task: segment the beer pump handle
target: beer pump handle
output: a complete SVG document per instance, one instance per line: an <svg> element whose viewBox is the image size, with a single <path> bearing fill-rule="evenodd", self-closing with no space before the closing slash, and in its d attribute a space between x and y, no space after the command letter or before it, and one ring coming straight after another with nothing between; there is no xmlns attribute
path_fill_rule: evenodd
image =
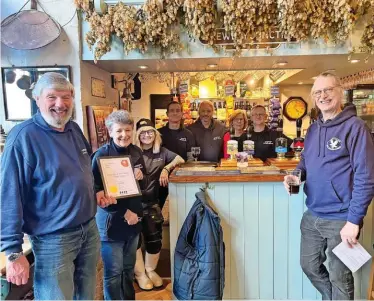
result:
<svg viewBox="0 0 374 301"><path fill-rule="evenodd" d="M246 132L247 136L247 140L248 140L250 139L252 135L253 129L252 121L251 120L248 122L248 126Z"/></svg>
<svg viewBox="0 0 374 301"><path fill-rule="evenodd" d="M297 138L298 136L298 138L301 137L301 131L302 123L302 119L300 118L296 120Z"/></svg>

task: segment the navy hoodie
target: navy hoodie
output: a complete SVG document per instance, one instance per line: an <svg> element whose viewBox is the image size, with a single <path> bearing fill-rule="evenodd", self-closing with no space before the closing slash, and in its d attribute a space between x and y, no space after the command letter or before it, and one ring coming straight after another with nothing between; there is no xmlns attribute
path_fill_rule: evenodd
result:
<svg viewBox="0 0 374 301"><path fill-rule="evenodd" d="M319 118L316 123L312 124L307 133L305 140L305 148L302 154L302 158L298 166L303 171L302 176L306 181L304 191L307 197L306 204L311 213L317 216L328 219L345 220L357 225L361 224L374 195L374 144L369 130L363 121L357 118L353 107L347 107L332 120L324 122Z"/></svg>
<svg viewBox="0 0 374 301"><path fill-rule="evenodd" d="M66 228L74 227L88 221L94 217L96 212L96 200L94 194L94 181L91 169L90 153L91 149L81 130L77 124L71 121L67 123L63 132L56 131L49 126L39 112L30 119L15 126L8 135L1 163L1 250L7 254L22 251L23 233L31 235L42 235L50 233Z"/></svg>

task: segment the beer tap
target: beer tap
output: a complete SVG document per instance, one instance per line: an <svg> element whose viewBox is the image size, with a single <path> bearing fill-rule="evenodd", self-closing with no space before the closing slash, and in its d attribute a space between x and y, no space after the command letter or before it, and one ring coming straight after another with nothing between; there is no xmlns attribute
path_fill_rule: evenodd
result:
<svg viewBox="0 0 374 301"><path fill-rule="evenodd" d="M279 119L278 121L278 125L276 130L277 132L277 138L275 141L275 151L277 154L277 159L279 160L283 160L285 159L285 155L287 152L287 139L283 137L282 138L283 130L283 119Z"/></svg>
<svg viewBox="0 0 374 301"><path fill-rule="evenodd" d="M301 137L302 119L297 119L296 122L296 137L293 142L293 149L295 154L295 158L296 160L300 160L301 156L301 152L303 151L304 147L304 138Z"/></svg>

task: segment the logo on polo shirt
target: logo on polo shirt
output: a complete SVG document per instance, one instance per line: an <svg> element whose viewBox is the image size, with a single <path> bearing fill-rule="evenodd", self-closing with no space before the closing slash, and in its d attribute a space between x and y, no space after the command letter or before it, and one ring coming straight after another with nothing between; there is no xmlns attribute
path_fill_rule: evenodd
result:
<svg viewBox="0 0 374 301"><path fill-rule="evenodd" d="M342 143L340 139L335 137L331 138L327 143L327 148L330 150L335 151L333 150L338 150L342 147Z"/></svg>
<svg viewBox="0 0 374 301"><path fill-rule="evenodd" d="M214 140L221 140L221 137L219 136L217 136L212 139Z"/></svg>
<svg viewBox="0 0 374 301"><path fill-rule="evenodd" d="M88 155L87 149L82 149L81 151L83 155Z"/></svg>
<svg viewBox="0 0 374 301"><path fill-rule="evenodd" d="M187 141L187 139L183 137L178 140L185 142Z"/></svg>
<svg viewBox="0 0 374 301"><path fill-rule="evenodd" d="M273 141L264 141L264 143L262 144L267 145L273 145Z"/></svg>

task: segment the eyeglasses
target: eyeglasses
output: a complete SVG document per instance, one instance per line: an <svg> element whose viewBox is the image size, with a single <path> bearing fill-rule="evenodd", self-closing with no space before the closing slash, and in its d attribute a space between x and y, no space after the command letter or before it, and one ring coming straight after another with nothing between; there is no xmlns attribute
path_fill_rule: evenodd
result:
<svg viewBox="0 0 374 301"><path fill-rule="evenodd" d="M149 136L153 136L154 135L154 131L152 130L147 130L149 131L144 131L140 133L140 136L143 137L147 135Z"/></svg>
<svg viewBox="0 0 374 301"><path fill-rule="evenodd" d="M328 87L321 90L317 90L313 92L312 93L313 98L319 99L322 95L322 91L325 95L329 96L331 95L335 87L336 87L338 86L334 86L332 87Z"/></svg>
<svg viewBox="0 0 374 301"><path fill-rule="evenodd" d="M267 114L261 113L254 113L250 115L258 117L263 117Z"/></svg>

